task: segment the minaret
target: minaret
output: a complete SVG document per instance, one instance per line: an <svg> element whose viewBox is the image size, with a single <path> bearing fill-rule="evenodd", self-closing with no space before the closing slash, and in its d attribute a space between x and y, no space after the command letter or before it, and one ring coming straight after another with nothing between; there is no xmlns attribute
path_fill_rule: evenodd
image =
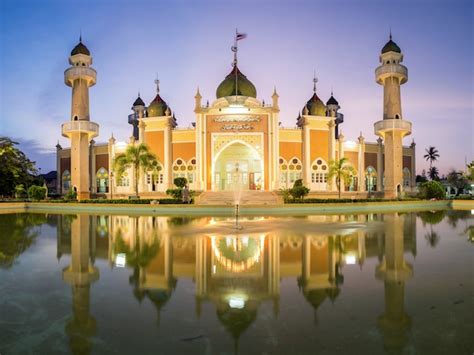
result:
<svg viewBox="0 0 474 355"><path fill-rule="evenodd" d="M89 142L99 134L99 124L90 121L89 110L89 87L95 85L96 81L96 71L89 66L92 64L92 58L89 51L80 38L79 44L74 47L69 58L70 67L65 71L64 78L66 85L72 87L71 121L62 125L62 135L71 140L71 185L77 192L78 199L86 199L90 197L89 156Z"/></svg>
<svg viewBox="0 0 474 355"><path fill-rule="evenodd" d="M411 134L411 122L403 120L401 106L400 85L408 81L408 71L406 67L400 64L403 60L403 55L397 44L393 41L390 33L390 39L383 48L380 57L381 65L375 70L376 80L377 83L384 86L384 101L383 120L379 121L374 124L374 129L375 133L384 139L385 164L384 169L385 180L384 187L384 194L385 198L395 198L401 195L403 184L403 150L402 141L405 136Z"/></svg>
<svg viewBox="0 0 474 355"><path fill-rule="evenodd" d="M384 216L385 236L385 249L383 259L376 269L375 274L376 278L384 282L384 294L385 306L384 313L378 317L377 325L383 334L384 347L390 353L401 353L401 351L408 340L408 331L411 325L411 319L405 310L405 284L413 275L413 267L405 261L404 254L404 238L406 234L404 230L405 220L405 216L397 214L387 214Z"/></svg>
<svg viewBox="0 0 474 355"><path fill-rule="evenodd" d="M142 138L139 134L139 123L143 119L145 110L145 104L141 98L139 92L137 98L134 102L132 106L132 109L134 113L130 115L128 120L131 125L133 126L133 134L132 134L137 141Z"/></svg>

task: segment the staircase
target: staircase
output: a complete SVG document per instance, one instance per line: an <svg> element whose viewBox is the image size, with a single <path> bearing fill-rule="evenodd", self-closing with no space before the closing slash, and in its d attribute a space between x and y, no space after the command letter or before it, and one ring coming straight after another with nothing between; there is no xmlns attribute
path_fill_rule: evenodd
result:
<svg viewBox="0 0 474 355"><path fill-rule="evenodd" d="M240 196L239 205L276 205L282 203L282 198L275 193L267 191L241 191ZM202 192L196 199L196 205L214 205L223 206L236 204L236 193L229 191L220 191L216 192Z"/></svg>

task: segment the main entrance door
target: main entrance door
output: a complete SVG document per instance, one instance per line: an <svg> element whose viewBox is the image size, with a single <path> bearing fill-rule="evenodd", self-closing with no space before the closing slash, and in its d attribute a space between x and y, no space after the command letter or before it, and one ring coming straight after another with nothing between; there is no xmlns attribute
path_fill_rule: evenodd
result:
<svg viewBox="0 0 474 355"><path fill-rule="evenodd" d="M263 163L257 151L251 147L239 142L230 145L217 155L213 168L213 191L248 190L254 190L263 189Z"/></svg>

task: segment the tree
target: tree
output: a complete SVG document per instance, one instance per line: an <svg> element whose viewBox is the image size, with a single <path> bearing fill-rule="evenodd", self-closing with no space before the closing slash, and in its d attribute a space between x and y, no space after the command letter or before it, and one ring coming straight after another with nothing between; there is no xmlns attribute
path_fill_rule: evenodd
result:
<svg viewBox="0 0 474 355"><path fill-rule="evenodd" d="M121 179L126 169L132 168L134 169L135 195L138 196L138 182L140 174L140 171L147 171L156 168L158 165L155 155L151 152L146 144L141 143L139 144L132 144L128 145L124 153L118 154L115 158L113 168L118 182Z"/></svg>
<svg viewBox="0 0 474 355"><path fill-rule="evenodd" d="M430 167L428 174L431 180L435 181L439 180L439 172L437 168L435 167Z"/></svg>
<svg viewBox="0 0 474 355"><path fill-rule="evenodd" d="M425 149L426 153L424 156L425 160L430 162L430 169L431 171L432 163L436 161L440 156L438 150L433 146L431 146L427 149Z"/></svg>
<svg viewBox="0 0 474 355"><path fill-rule="evenodd" d="M474 161L470 162L472 163L467 164L467 169L466 176L468 180L473 181L474 181Z"/></svg>
<svg viewBox="0 0 474 355"><path fill-rule="evenodd" d="M335 177L336 179L336 185L338 189L339 195L339 200L341 197L341 183L345 183L345 184L349 183L351 176L355 175L355 171L353 167L349 164L347 158L344 157L338 160L332 160L329 162L329 166L328 179L330 180Z"/></svg>
<svg viewBox="0 0 474 355"><path fill-rule="evenodd" d="M444 199L446 194L443 185L437 181L427 181L429 182L422 183L419 188L419 194L421 198L426 199Z"/></svg>
<svg viewBox="0 0 474 355"><path fill-rule="evenodd" d="M452 187L456 188L457 192L456 195L460 194L462 190L469 186L470 186L468 180L463 174L461 171L458 171L452 170L448 173L447 177L447 181Z"/></svg>
<svg viewBox="0 0 474 355"><path fill-rule="evenodd" d="M28 187L34 180L34 175L37 174L37 170L35 166L35 162L30 161L23 152L16 147L17 143L7 137L0 137L0 196L12 196L15 192L15 187L21 184L25 187Z"/></svg>

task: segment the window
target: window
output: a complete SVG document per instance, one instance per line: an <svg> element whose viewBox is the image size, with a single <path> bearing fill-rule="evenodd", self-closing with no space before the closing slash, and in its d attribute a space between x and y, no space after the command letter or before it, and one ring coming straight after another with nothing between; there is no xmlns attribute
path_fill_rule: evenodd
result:
<svg viewBox="0 0 474 355"><path fill-rule="evenodd" d="M327 190L328 170L328 166L326 162L322 158L318 158L311 164L311 178L312 188L316 190Z"/></svg>
<svg viewBox="0 0 474 355"><path fill-rule="evenodd" d="M65 170L62 175L62 189L63 193L67 193L70 190L71 186L71 176L69 171L67 170Z"/></svg>
<svg viewBox="0 0 474 355"><path fill-rule="evenodd" d="M108 192L109 180L109 176L108 171L104 168L102 167L97 171L96 176L96 182L97 192L100 193L104 193Z"/></svg>
<svg viewBox="0 0 474 355"><path fill-rule="evenodd" d="M365 176L366 190L369 192L378 190L377 189L377 173L375 169L371 166L370 166L366 168Z"/></svg>

